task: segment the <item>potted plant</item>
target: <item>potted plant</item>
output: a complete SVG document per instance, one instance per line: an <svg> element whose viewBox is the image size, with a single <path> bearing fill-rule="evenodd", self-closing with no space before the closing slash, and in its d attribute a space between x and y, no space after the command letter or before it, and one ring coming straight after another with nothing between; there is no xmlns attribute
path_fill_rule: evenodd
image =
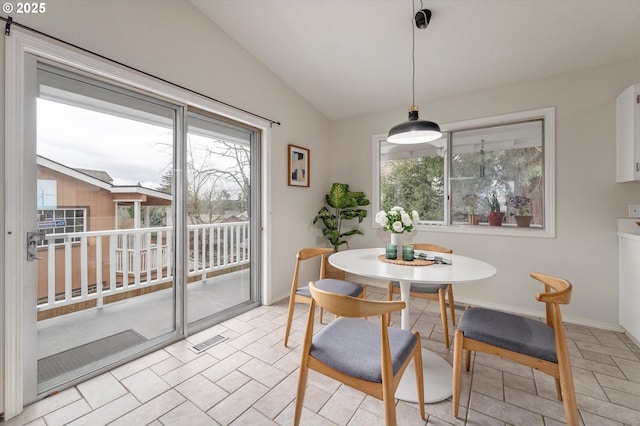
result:
<svg viewBox="0 0 640 426"><path fill-rule="evenodd" d="M488 212L488 221L491 226L501 226L504 218L504 213L500 211L500 203L495 192L488 197L482 200L484 206Z"/></svg>
<svg viewBox="0 0 640 426"><path fill-rule="evenodd" d="M469 193L471 194L466 194L463 198L464 205L466 210L468 214L468 223L471 225L479 225L480 215L476 213L481 199L478 195L474 193Z"/></svg>
<svg viewBox="0 0 640 426"><path fill-rule="evenodd" d="M515 220L518 227L529 227L531 223L533 217L532 217L530 208L531 206L531 199L527 197L518 195L510 195L506 201L507 206L510 207L510 216L513 216Z"/></svg>
<svg viewBox="0 0 640 426"><path fill-rule="evenodd" d="M318 212L313 221L313 225L320 220L324 226L323 233L337 252L340 246L348 243L344 238L353 235L364 235L358 228L342 232L343 220L357 219L360 224L367 215L367 210L360 208L370 204L364 193L349 191L349 184L337 183L333 183L330 191L325 198L326 203L329 207L322 207Z"/></svg>

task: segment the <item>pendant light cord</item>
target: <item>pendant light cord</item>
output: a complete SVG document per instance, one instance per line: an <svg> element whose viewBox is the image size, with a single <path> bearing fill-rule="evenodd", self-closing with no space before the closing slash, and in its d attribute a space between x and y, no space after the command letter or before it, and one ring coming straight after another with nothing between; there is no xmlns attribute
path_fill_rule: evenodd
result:
<svg viewBox="0 0 640 426"><path fill-rule="evenodd" d="M415 108L415 30L414 26L415 12L415 2L416 1L412 0L412 15L411 19L412 35L412 105L411 109Z"/></svg>

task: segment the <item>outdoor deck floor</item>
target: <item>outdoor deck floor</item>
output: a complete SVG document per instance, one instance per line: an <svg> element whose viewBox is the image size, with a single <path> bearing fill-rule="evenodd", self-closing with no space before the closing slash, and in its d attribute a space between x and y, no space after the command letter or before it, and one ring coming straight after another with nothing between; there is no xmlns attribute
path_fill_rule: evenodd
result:
<svg viewBox="0 0 640 426"><path fill-rule="evenodd" d="M129 330L132 330L149 340L166 333L173 331L174 302L171 288L104 305L101 309L94 308L56 317L38 322L38 359L55 354ZM247 300L249 296L249 269L210 278L205 284L200 281L188 284L188 305L190 322L195 319L201 319Z"/></svg>

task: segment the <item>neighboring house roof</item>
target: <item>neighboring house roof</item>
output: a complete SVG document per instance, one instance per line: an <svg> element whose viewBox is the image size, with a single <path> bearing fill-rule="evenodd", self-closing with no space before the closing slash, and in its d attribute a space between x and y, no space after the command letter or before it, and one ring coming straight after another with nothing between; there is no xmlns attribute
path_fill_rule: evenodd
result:
<svg viewBox="0 0 640 426"><path fill-rule="evenodd" d="M121 201L135 201L130 196L142 197L146 199L146 204L153 205L170 205L173 195L137 185L126 186L112 185L113 179L109 176L107 172L81 169L73 169L62 164L38 155L37 158L37 164L60 173L118 195L115 198Z"/></svg>
<svg viewBox="0 0 640 426"><path fill-rule="evenodd" d="M77 168L75 170L105 182L112 184L113 182L113 178L105 171L87 169L83 169Z"/></svg>

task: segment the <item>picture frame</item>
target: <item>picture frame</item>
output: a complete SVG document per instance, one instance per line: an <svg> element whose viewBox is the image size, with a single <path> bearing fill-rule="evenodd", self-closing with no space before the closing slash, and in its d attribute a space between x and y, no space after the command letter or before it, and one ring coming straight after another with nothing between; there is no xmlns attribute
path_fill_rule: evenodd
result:
<svg viewBox="0 0 640 426"><path fill-rule="evenodd" d="M290 144L288 146L288 155L287 159L288 167L288 186L309 187L310 185L310 153L309 149Z"/></svg>

